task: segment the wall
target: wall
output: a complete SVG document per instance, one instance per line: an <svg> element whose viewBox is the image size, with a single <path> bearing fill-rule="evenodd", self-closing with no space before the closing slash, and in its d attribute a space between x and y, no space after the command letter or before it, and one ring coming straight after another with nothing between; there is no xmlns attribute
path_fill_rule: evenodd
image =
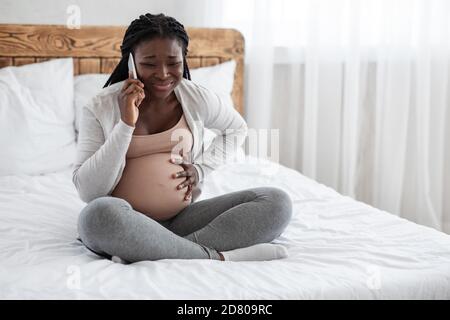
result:
<svg viewBox="0 0 450 320"><path fill-rule="evenodd" d="M59 24L65 24L70 15L67 11L67 8L72 5L77 5L80 9L81 25L127 25L141 14L149 12L153 14L162 13L173 17L186 26L196 27L204 26L211 23L215 19L204 18L206 15L201 12L193 12L192 7L197 8L202 8L207 12L209 5L207 0L191 0L187 1L179 0L131 0L117 0L113 1L109 0L42 0L38 1L22 0L0 0L0 23Z"/></svg>

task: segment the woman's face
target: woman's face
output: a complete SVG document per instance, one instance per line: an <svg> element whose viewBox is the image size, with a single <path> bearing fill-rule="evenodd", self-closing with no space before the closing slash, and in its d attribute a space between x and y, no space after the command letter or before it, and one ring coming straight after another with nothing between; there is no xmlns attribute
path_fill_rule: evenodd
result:
<svg viewBox="0 0 450 320"><path fill-rule="evenodd" d="M134 56L138 77L144 84L146 94L156 98L163 99L169 96L177 85L181 82L183 75L183 61L182 48L177 40L165 38L156 38L139 43L134 52Z"/></svg>

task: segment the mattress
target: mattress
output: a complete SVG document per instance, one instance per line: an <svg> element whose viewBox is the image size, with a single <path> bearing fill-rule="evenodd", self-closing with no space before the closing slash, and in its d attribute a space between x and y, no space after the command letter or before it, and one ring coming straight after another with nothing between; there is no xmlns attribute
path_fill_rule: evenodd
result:
<svg viewBox="0 0 450 320"><path fill-rule="evenodd" d="M288 258L279 260L245 262L169 259L142 262L126 265L101 258L88 250L77 239L77 216L86 204L79 199L71 180L72 172L68 170L40 176L17 175L0 177L0 299L7 299L257 299L450 299L450 236L427 227L416 224L343 195L293 170L266 160L259 160L248 155L243 161L226 165L218 169L206 178L203 192L198 201L230 192L260 186L280 187L292 197L294 213L291 222L283 234L272 242L286 245L290 254Z"/></svg>

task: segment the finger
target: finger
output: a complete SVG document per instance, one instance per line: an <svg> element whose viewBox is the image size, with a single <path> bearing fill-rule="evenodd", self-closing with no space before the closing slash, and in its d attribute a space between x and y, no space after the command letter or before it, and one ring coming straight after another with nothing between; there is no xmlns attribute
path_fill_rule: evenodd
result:
<svg viewBox="0 0 450 320"><path fill-rule="evenodd" d="M121 91L123 92L128 89L130 85L136 85L142 88L144 88L144 84L138 79L133 79L129 78L127 79L126 79L124 83Z"/></svg>
<svg viewBox="0 0 450 320"><path fill-rule="evenodd" d="M142 102L143 99L139 97L138 97L136 101L135 102L135 106L138 107L139 107Z"/></svg>
<svg viewBox="0 0 450 320"><path fill-rule="evenodd" d="M140 105L145 98L145 94L140 93L139 96L137 105Z"/></svg>
<svg viewBox="0 0 450 320"><path fill-rule="evenodd" d="M138 91L142 93L143 94L145 94L143 89L133 84L128 87L128 88L124 93L125 95L133 93L133 92Z"/></svg>
<svg viewBox="0 0 450 320"><path fill-rule="evenodd" d="M189 176L189 172L187 171L181 171L179 172L178 172L172 175L173 177L174 178L185 177Z"/></svg>
<svg viewBox="0 0 450 320"><path fill-rule="evenodd" d="M144 84L138 79L128 79L125 81L136 85L143 88L144 86Z"/></svg>
<svg viewBox="0 0 450 320"><path fill-rule="evenodd" d="M138 79L133 79L130 81L133 81L133 83L142 88L144 88L144 84Z"/></svg>
<svg viewBox="0 0 450 320"><path fill-rule="evenodd" d="M132 74L130 70L128 73L128 78L124 81L121 91L124 92L132 83Z"/></svg>
<svg viewBox="0 0 450 320"><path fill-rule="evenodd" d="M142 93L142 94L146 94L145 93L144 89L136 84L133 84L134 91L135 90L136 90Z"/></svg>
<svg viewBox="0 0 450 320"><path fill-rule="evenodd" d="M127 95L131 93L135 90L135 88L131 83L127 88L127 89L122 92L124 93L122 94Z"/></svg>
<svg viewBox="0 0 450 320"><path fill-rule="evenodd" d="M189 182L187 178L186 180L182 182L182 183L177 186L177 189L180 190L188 186L189 185L191 184Z"/></svg>
<svg viewBox="0 0 450 320"><path fill-rule="evenodd" d="M190 151L184 152L184 149L182 154L181 150L180 152L180 156L187 161L190 162L190 161L192 157L192 152Z"/></svg>
<svg viewBox="0 0 450 320"><path fill-rule="evenodd" d="M178 155L174 154L171 154L171 157L170 162L176 164L178 164L182 162L182 158Z"/></svg>
<svg viewBox="0 0 450 320"><path fill-rule="evenodd" d="M132 92L129 96L129 98L135 101L143 100L141 99L141 95L139 91L136 91Z"/></svg>
<svg viewBox="0 0 450 320"><path fill-rule="evenodd" d="M135 103L136 107L140 107L139 106L143 100L141 92L137 91L136 91L131 94L131 99L134 99L135 101Z"/></svg>
<svg viewBox="0 0 450 320"><path fill-rule="evenodd" d="M189 184L188 189L185 195L185 200L190 200L192 196L192 186L190 185Z"/></svg>
<svg viewBox="0 0 450 320"><path fill-rule="evenodd" d="M131 78L131 74L129 71L129 75L128 79L126 79L122 87L122 90L120 91L124 92L133 82L133 79Z"/></svg>
<svg viewBox="0 0 450 320"><path fill-rule="evenodd" d="M136 90L132 92L132 94L137 96L139 99L143 100L145 98L145 94L143 89L136 89Z"/></svg>
<svg viewBox="0 0 450 320"><path fill-rule="evenodd" d="M182 158L174 157L173 159L172 157L170 161L173 162L171 163L182 165L180 164L187 165L192 164L186 160Z"/></svg>

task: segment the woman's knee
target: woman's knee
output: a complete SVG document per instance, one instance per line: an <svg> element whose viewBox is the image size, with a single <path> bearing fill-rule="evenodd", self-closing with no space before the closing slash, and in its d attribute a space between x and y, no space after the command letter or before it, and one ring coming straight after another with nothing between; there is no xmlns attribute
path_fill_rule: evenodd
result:
<svg viewBox="0 0 450 320"><path fill-rule="evenodd" d="M266 200L270 209L270 213L276 221L280 223L280 225L283 229L287 226L291 219L293 214L292 209L292 201L288 193L283 190L279 188L273 187L264 187L263 193Z"/></svg>
<svg viewBox="0 0 450 320"><path fill-rule="evenodd" d="M113 232L112 228L116 228L120 226L124 210L130 207L127 201L119 198L106 196L107 197L100 197L93 200L86 205L80 213L78 221L78 231L83 242L88 241L88 242L103 235L107 235Z"/></svg>

